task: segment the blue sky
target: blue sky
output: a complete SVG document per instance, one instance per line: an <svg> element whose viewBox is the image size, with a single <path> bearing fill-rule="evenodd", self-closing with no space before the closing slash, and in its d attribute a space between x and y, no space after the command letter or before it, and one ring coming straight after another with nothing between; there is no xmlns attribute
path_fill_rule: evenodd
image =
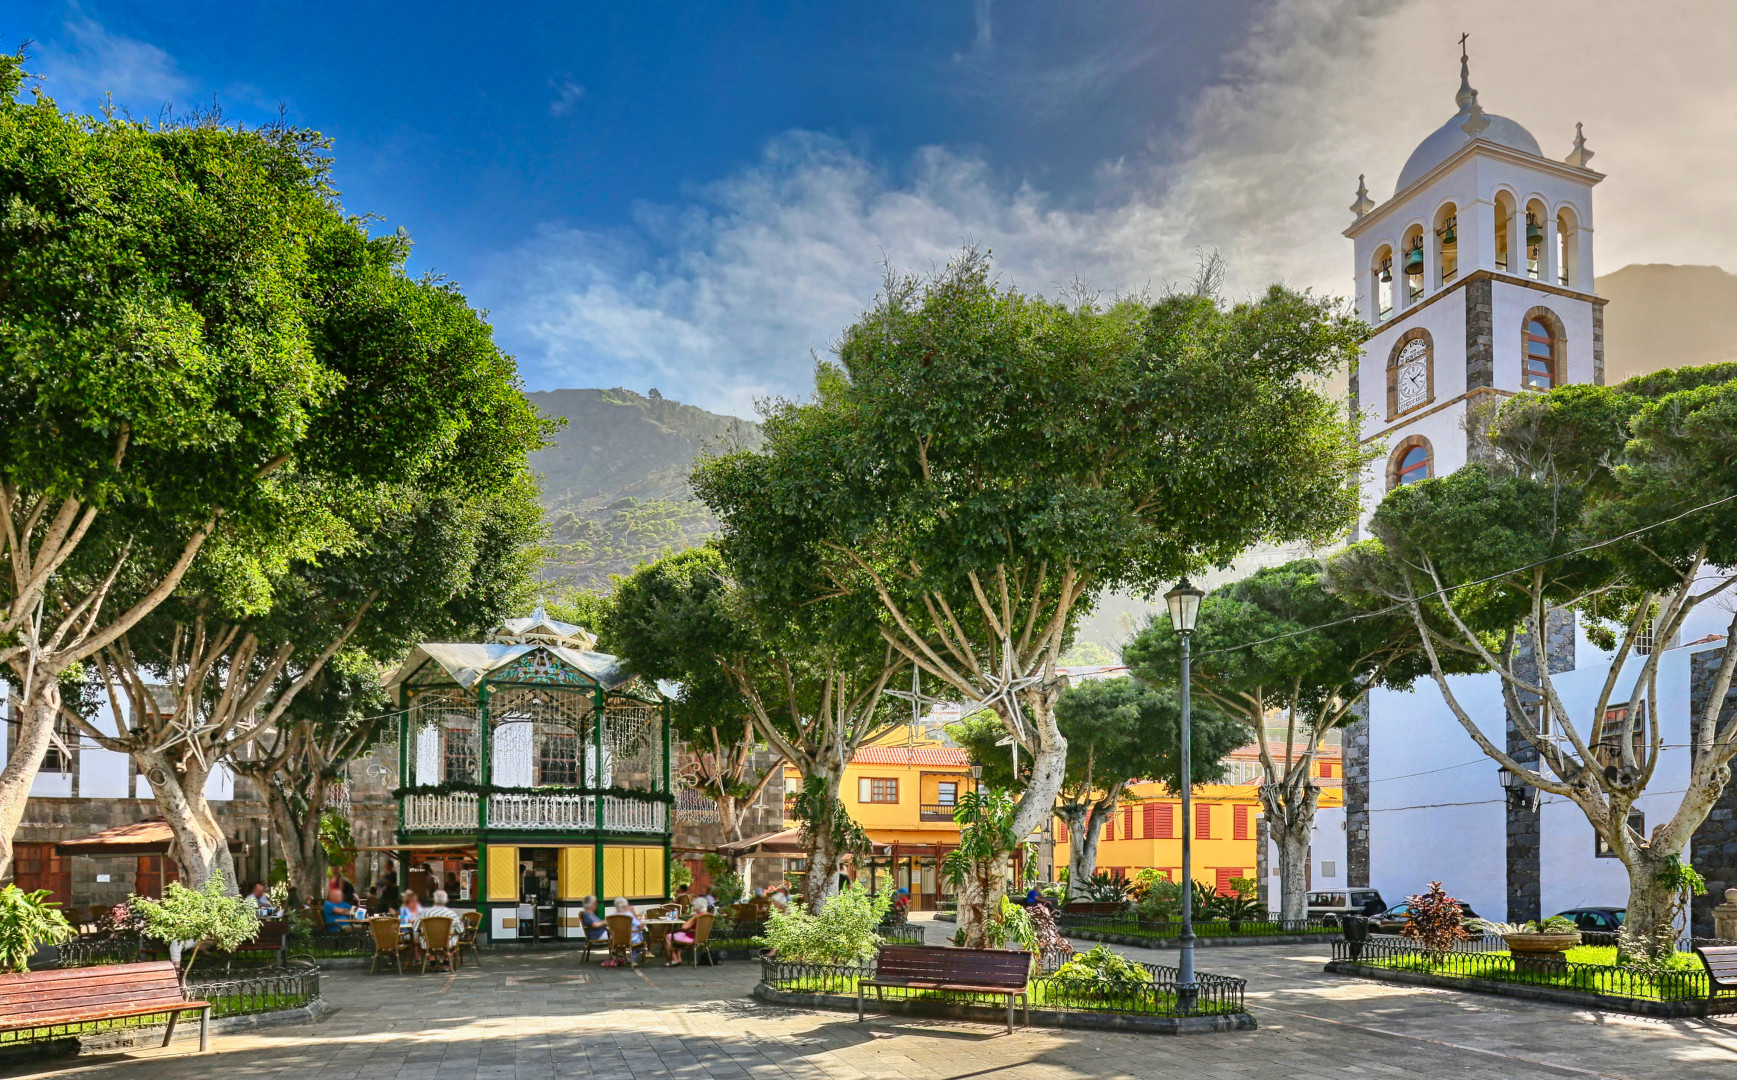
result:
<svg viewBox="0 0 1737 1080"><path fill-rule="evenodd" d="M1079 277L1104 290L1138 290L1185 278L1202 250L1224 251L1237 289L1273 280L1343 291L1349 254L1338 234L1359 171L1383 194L1411 145L1452 112L1459 27L1473 30L1474 77L1488 107L1526 122L1551 154L1582 118L1606 168L1658 151L1657 111L1695 93L1683 138L1729 114L1731 76L1707 87L1682 84L1683 49L1730 50L1731 17L1711 3L1664 3L1638 22L1616 5L1589 30L1561 21L1587 4L1394 4L1363 0L1177 0L1144 4L926 3L776 5L24 3L0 0L0 32L8 48L32 39L33 68L64 107L93 108L106 91L137 116L218 102L231 118L251 122L277 113L332 136L346 205L407 229L418 244L416 266L453 276L492 318L532 388L623 385L749 416L757 396L803 393L814 354L872 297L882 261L923 268L972 239L993 248L1008 278L1043 292ZM1637 222L1599 241L1604 270L1614 242L1624 261L1737 261L1650 208L1651 183L1683 196L1683 177L1626 163ZM1629 62L1598 72L1600 50ZM1370 84L1394 89L1370 111Z"/></svg>

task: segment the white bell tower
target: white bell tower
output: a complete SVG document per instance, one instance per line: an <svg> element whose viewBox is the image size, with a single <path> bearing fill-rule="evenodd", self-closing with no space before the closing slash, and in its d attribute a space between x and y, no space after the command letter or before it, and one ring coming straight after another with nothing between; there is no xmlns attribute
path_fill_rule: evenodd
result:
<svg viewBox="0 0 1737 1080"><path fill-rule="evenodd" d="M1479 402L1564 383L1603 383L1603 303L1594 293L1592 189L1603 177L1586 166L1592 156L1577 125L1573 148L1563 161L1545 158L1533 136L1516 122L1484 111L1470 83L1464 36L1456 114L1419 144L1402 169L1392 197L1382 204L1371 199L1361 176L1353 212L1358 216L1344 234L1355 242L1357 313L1375 329L1351 382L1352 401L1361 418L1361 439L1384 451L1363 482L1363 521L1393 486L1454 471L1471 456L1466 413Z"/></svg>

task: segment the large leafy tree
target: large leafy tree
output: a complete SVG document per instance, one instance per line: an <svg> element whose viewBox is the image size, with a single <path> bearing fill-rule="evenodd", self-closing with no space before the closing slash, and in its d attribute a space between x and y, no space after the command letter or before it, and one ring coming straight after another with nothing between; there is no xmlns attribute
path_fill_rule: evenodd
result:
<svg viewBox="0 0 1737 1080"><path fill-rule="evenodd" d="M740 650L753 647L759 636L748 621L715 546L704 545L644 565L618 581L596 624L600 646L625 658L642 676L681 683L681 694L671 707L672 724L686 750L696 789L714 802L725 830L739 840L744 817L782 765L782 759L754 751L758 739L753 707L741 689L751 661Z"/></svg>
<svg viewBox="0 0 1737 1080"><path fill-rule="evenodd" d="M362 389L316 355L309 333L309 242L346 224L337 208L318 136L283 127L243 131L206 124L166 127L67 114L39 91L23 97L22 54L0 57L0 560L0 664L21 693L20 726L0 778L0 876L10 872L11 840L61 708L61 684L85 661L118 640L172 593L221 523L256 513L309 439L334 455L372 444L390 410L355 402Z"/></svg>
<svg viewBox="0 0 1737 1080"><path fill-rule="evenodd" d="M984 256L969 250L931 278L890 275L881 296L839 339L837 365L823 365L812 402L777 404L766 417L764 448L715 457L695 470L695 490L721 520L721 548L756 600L818 607L870 598L876 632L948 694L993 708L1033 762L1033 778L1013 824L1022 836L1049 816L1066 771L1066 743L1053 713L1061 682L1054 671L1074 620L1103 588L1154 589L1189 571L1226 562L1257 542L1330 539L1355 513L1354 475L1361 456L1344 412L1310 384L1354 357L1361 330L1329 303L1276 287L1252 302L1227 306L1202 290L1148 302L1052 302L997 283ZM981 928L966 920L967 941L982 942ZM991 896L961 908L995 911Z"/></svg>
<svg viewBox="0 0 1737 1080"><path fill-rule="evenodd" d="M1113 817L1129 784L1141 780L1161 782L1170 792L1180 791L1180 712L1178 696L1170 687L1156 688L1132 677L1091 680L1067 687L1055 702L1057 724L1068 745L1068 761L1055 813L1066 823L1069 836L1069 883L1079 885L1094 874L1103 825ZM983 769L983 784L1023 792L1031 773L1029 757L1022 757L1016 775L999 716L982 711L948 727L948 732ZM1214 783L1225 776L1224 757L1244 743L1245 731L1210 706L1195 706L1192 717L1190 771L1193 784Z"/></svg>
<svg viewBox="0 0 1737 1080"><path fill-rule="evenodd" d="M851 605L805 606L750 597L741 586L734 568L715 546L707 545L648 565L622 581L613 602L605 641L644 675L681 681L685 689L674 713L692 741L723 740L736 735L735 717L747 722L732 754L745 770L750 730L760 735L780 758L797 767L805 782L796 800L808 851L807 904L816 912L836 890L840 864L861 837L838 796L844 769L860 745L897 722L882 693L892 677L908 665L875 631L873 620ZM739 808L750 786L715 764L727 790L735 783Z"/></svg>
<svg viewBox="0 0 1737 1080"><path fill-rule="evenodd" d="M1327 734L1355 719L1354 709L1375 685L1406 687L1428 669L1405 614L1364 598L1330 592L1319 560L1306 559L1259 571L1212 591L1200 604L1193 644L1193 679L1198 692L1258 746L1263 777L1259 793L1270 836L1278 849L1282 919L1305 919L1310 838L1319 795L1313 768ZM1178 639L1168 620L1155 620L1123 649L1131 670L1158 685L1174 686L1179 678ZM1283 722L1283 742L1276 748L1270 735L1276 721Z"/></svg>
<svg viewBox="0 0 1737 1080"><path fill-rule="evenodd" d="M1391 491L1371 519L1372 541L1343 552L1332 564L1337 584L1400 605L1450 710L1479 749L1535 787L1573 802L1629 871L1628 923L1647 936L1672 918L1678 858L1728 782L1737 748L1737 722L1721 715L1737 662L1737 616L1726 629L1704 714L1691 718L1689 760L1676 810L1643 835L1628 826L1630 807L1654 786L1666 749L1660 721L1659 662L1664 650L1640 646L1670 640L1696 610L1730 593L1737 548L1737 364L1654 373L1616 387L1572 386L1511 399L1495 417L1487 459L1451 474ZM1558 691L1546 643L1551 612L1575 610L1609 653L1600 690L1591 709L1571 710ZM1483 729L1446 676L1459 656L1500 677L1509 725L1526 749L1518 753Z"/></svg>

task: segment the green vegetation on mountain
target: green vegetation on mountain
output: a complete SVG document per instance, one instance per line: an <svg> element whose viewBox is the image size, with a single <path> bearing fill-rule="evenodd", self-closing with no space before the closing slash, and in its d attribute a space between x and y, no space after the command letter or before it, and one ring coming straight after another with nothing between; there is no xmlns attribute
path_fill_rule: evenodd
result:
<svg viewBox="0 0 1737 1080"><path fill-rule="evenodd" d="M624 573L663 554L695 546L716 531L716 521L690 493L686 479L696 457L704 452L738 447L757 449L761 438L758 424L666 399L654 388L647 397L618 387L613 389L570 389L531 393L526 396L542 413L567 420L551 447L532 456L532 467L539 473L543 505L551 529L542 573L547 582L573 588L607 587L611 575Z"/></svg>

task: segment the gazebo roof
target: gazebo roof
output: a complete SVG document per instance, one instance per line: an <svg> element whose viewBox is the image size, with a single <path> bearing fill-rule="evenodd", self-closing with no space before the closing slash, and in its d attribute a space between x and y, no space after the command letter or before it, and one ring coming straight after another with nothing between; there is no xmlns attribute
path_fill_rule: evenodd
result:
<svg viewBox="0 0 1737 1080"><path fill-rule="evenodd" d="M414 648L386 684L390 688L408 680L429 662L438 665L452 681L467 690L476 690L483 680L506 675L505 680L599 686L609 691L625 685L633 679L618 659L610 654L546 644L454 643L425 643ZM546 657L533 656L541 651Z"/></svg>

